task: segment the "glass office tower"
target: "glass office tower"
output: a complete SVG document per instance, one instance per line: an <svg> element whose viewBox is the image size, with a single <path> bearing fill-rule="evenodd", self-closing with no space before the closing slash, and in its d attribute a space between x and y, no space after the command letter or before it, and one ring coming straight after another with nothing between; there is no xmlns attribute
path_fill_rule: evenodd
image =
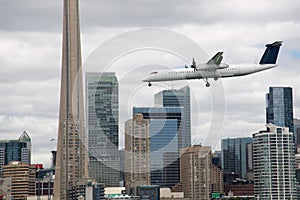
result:
<svg viewBox="0 0 300 200"><path fill-rule="evenodd" d="M0 176L1 178L2 168L4 165L8 165L11 161L20 161L27 164L31 164L31 139L25 130L21 135L18 140L0 140Z"/></svg>
<svg viewBox="0 0 300 200"><path fill-rule="evenodd" d="M183 111L183 107L133 107L133 115L138 114L138 113L143 114L144 119L150 119L150 148L151 182L152 185L159 185L162 187L171 187L177 184L180 180L180 176L179 155L180 147L182 143L181 139L182 137L182 130L181 126Z"/></svg>
<svg viewBox="0 0 300 200"><path fill-rule="evenodd" d="M294 128L294 132L295 142L295 146L299 146L300 144L300 119L295 119L293 120Z"/></svg>
<svg viewBox="0 0 300 200"><path fill-rule="evenodd" d="M224 177L224 181L226 182L239 178L245 179L248 168L248 157L249 155L247 151L247 145L253 142L251 137L246 137L244 138L235 138L231 139L231 138L221 140L221 145L222 155L221 153L222 161L222 166Z"/></svg>
<svg viewBox="0 0 300 200"><path fill-rule="evenodd" d="M118 118L119 113L118 102L118 82L117 78L113 72L107 72L103 73L86 73L86 113L88 137L88 147L90 160L89 163L89 176L96 179L100 183L104 183L106 187L119 186L120 178L120 169L118 145L119 140L118 135Z"/></svg>
<svg viewBox="0 0 300 200"><path fill-rule="evenodd" d="M177 90L174 89L170 90L164 90L159 92L155 94L155 106L168 107L183 107L183 114L182 118L185 120L182 120L183 133L182 136L182 146L179 148L183 148L190 147L191 145L191 114L190 109L191 111L190 98L190 90L189 86L186 86L182 88Z"/></svg>
<svg viewBox="0 0 300 200"><path fill-rule="evenodd" d="M294 130L293 117L293 92L291 87L270 87L269 89L269 93L266 94L266 120L267 124L271 123L277 126L288 127L291 132L295 131Z"/></svg>

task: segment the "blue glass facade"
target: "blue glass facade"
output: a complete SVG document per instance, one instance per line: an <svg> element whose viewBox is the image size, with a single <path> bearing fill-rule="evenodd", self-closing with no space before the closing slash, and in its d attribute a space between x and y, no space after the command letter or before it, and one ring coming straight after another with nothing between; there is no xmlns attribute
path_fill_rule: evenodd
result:
<svg viewBox="0 0 300 200"><path fill-rule="evenodd" d="M266 94L266 120L267 124L270 123L275 124L273 125L284 127L288 127L291 132L295 131L294 130L293 117L293 92L291 87L270 87L269 89L269 93Z"/></svg>
<svg viewBox="0 0 300 200"><path fill-rule="evenodd" d="M231 138L226 139L222 139L221 143L222 157L222 166L224 177L224 181L227 182L236 178L240 178L245 179L248 168L248 159L247 144L252 143L253 139L250 137L246 137L244 138L239 138L229 139Z"/></svg>
<svg viewBox="0 0 300 200"><path fill-rule="evenodd" d="M16 141L18 142L12 142L6 143L6 164L7 164L11 161L17 161L21 160L21 154L22 148L26 148L26 143L24 142L20 142Z"/></svg>
<svg viewBox="0 0 300 200"><path fill-rule="evenodd" d="M181 143L180 139L182 135L181 122L182 121L183 109L182 107L133 107L133 114L139 113L143 114L144 119L150 119L150 152L151 174L151 184L159 185L165 187L171 187L178 183L180 178L180 173L178 161L179 155L179 151ZM170 171L175 172L171 174ZM177 165L173 164L177 162Z"/></svg>
<svg viewBox="0 0 300 200"><path fill-rule="evenodd" d="M31 153L31 140L27 133L24 131L18 140L4 140L0 141L0 175L1 177L2 170L2 166L7 165L12 161L20 161L25 163L30 164Z"/></svg>
<svg viewBox="0 0 300 200"><path fill-rule="evenodd" d="M156 106L167 107L183 107L182 126L183 132L181 140L182 140L181 147L179 148L183 148L190 147L191 145L191 117L190 108L191 110L190 101L190 90L189 86L186 86L182 88L177 90L171 89L173 90L164 90L155 94L155 104Z"/></svg>
<svg viewBox="0 0 300 200"><path fill-rule="evenodd" d="M5 161L4 165L7 165L9 162L14 161L21 161L22 151L22 149L27 147L27 144L24 142L14 141L10 141L8 142L0 143L0 148L6 149L5 150Z"/></svg>

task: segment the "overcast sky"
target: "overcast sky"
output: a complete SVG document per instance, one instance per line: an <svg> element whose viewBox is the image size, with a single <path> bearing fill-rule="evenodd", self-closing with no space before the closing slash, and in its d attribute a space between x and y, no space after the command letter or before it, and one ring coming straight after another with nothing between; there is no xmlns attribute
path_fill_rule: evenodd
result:
<svg viewBox="0 0 300 200"><path fill-rule="evenodd" d="M164 28L166 34L171 32L186 37L186 41L191 41L203 48L208 56L213 56L217 51L224 50L224 57L223 62L230 63L258 62L265 48L264 44L280 40L284 41L280 53L277 68L244 77L227 79L222 80L217 83L212 80L212 89L207 89L202 80L168 83L147 88L146 84L141 83L139 79L152 68L149 64L158 63L164 66L180 67L186 64L186 60L171 53L151 50L143 50L127 55L123 55L113 62L111 69L115 69L120 81L120 128L122 129L125 120L129 119L133 105L153 105L153 94L161 90L173 88L177 89L187 84L191 87L193 118L192 130L193 143L200 143L219 147L218 138L251 136L251 134L264 128L265 122L265 95L268 91L269 86L289 86L294 88L294 116L299 118L300 106L300 13L300 0L267 0L263 1L257 0L248 1L232 0L221 1L199 0L184 1L180 0L167 1L149 0L114 0L83 0L81 4L82 55L84 64L88 60L90 54L110 43L104 43L114 38L122 38L127 31L131 31L146 27ZM50 140L57 138L60 80L62 32L62 0L41 1L35 0L22 1L18 0L10 0L0 2L0 90L1 94L0 119L0 139L17 139L25 129L32 139L32 163L43 163L48 166L50 162L50 151L56 148L56 141ZM224 122L221 133L215 137L215 141L206 140L214 109L220 105L212 105L215 87L225 93L223 103L225 107ZM161 43L171 38L161 38ZM182 51L187 51L184 44L182 44ZM182 40L178 41L174 40L175 47ZM200 55L193 55L196 59Z"/></svg>

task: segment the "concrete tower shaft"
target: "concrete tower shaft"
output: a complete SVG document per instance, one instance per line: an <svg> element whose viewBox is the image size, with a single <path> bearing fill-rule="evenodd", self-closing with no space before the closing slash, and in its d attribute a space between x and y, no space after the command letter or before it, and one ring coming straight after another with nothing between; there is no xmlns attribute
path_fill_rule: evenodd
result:
<svg viewBox="0 0 300 200"><path fill-rule="evenodd" d="M82 73L81 48L79 16L79 4L78 0L64 0L63 31L62 65L61 79L60 110L59 114L58 137L57 151L56 174L54 189L54 199L68 199L68 191L81 179L87 177L88 174L86 145L84 115L83 89L82 80Z"/></svg>

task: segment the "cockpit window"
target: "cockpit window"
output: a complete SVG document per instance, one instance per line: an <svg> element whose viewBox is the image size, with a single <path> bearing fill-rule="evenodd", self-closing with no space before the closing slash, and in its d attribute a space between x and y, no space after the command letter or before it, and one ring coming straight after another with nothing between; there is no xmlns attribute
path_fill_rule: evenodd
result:
<svg viewBox="0 0 300 200"><path fill-rule="evenodd" d="M151 72L150 74L158 74L158 72L156 70L155 72Z"/></svg>

